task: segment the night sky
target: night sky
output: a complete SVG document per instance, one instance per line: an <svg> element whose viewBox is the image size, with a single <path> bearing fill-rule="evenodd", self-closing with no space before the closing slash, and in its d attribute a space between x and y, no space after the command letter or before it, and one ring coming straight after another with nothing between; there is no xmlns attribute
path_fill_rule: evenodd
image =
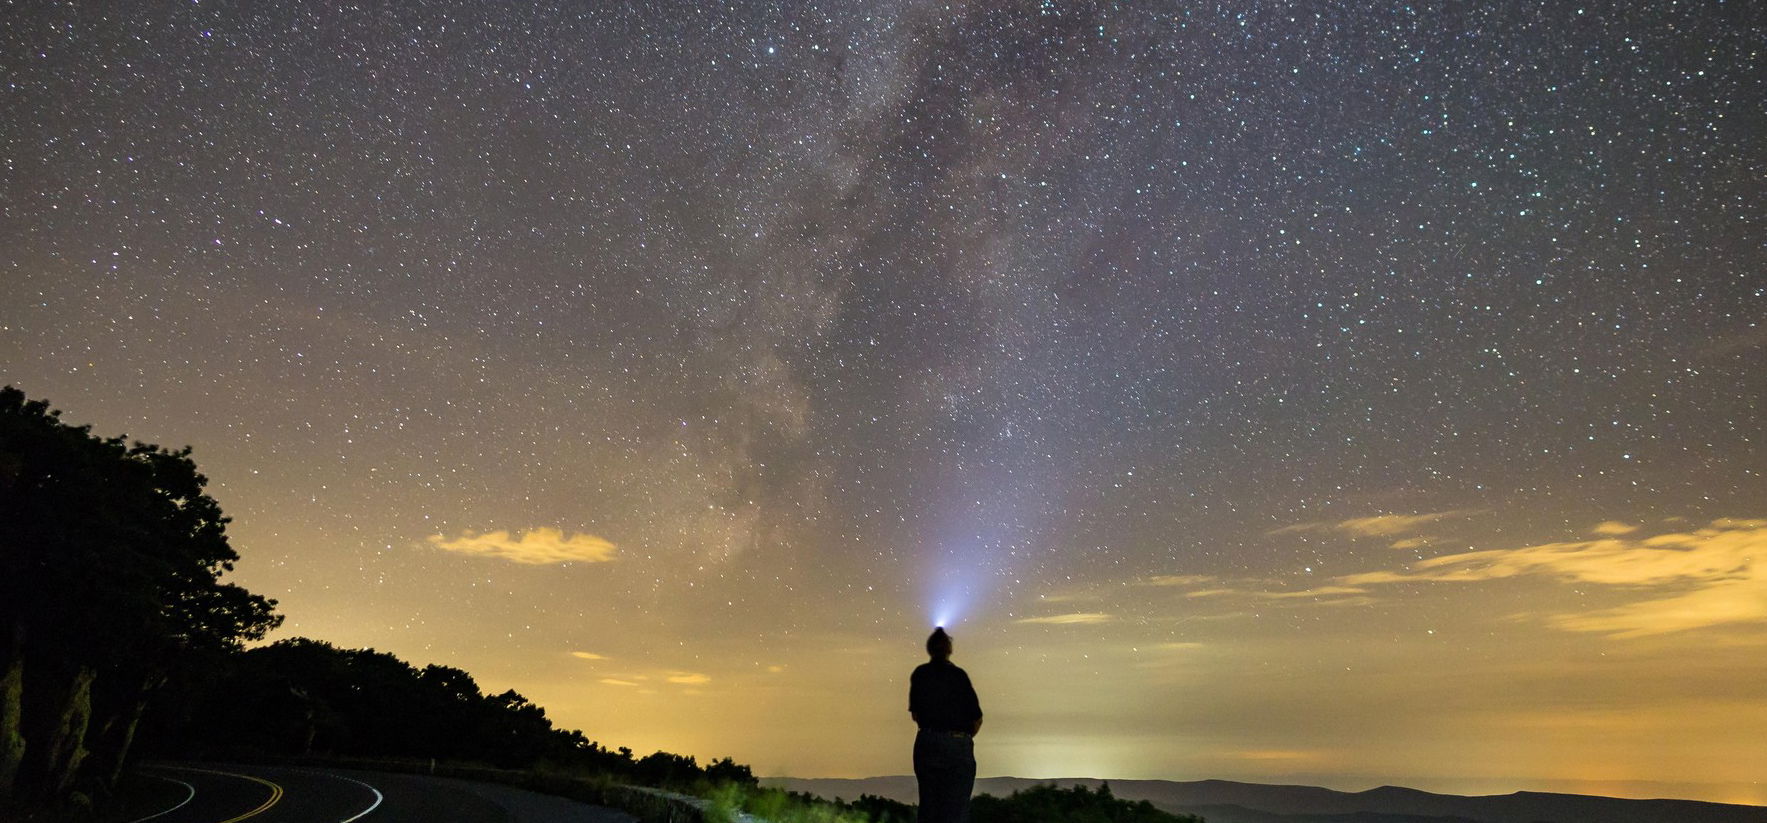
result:
<svg viewBox="0 0 1767 823"><path fill-rule="evenodd" d="M1548 788L1766 803L1767 594L1767 11L1758 3L819 3L201 3L0 3L0 378L106 433L194 449L243 559L232 579L281 602L282 631L469 669L487 689L515 689L606 745L736 758L763 774L858 776L910 772L907 677L935 620L949 625L989 717L977 744L981 775L1283 779L1358 790L1388 782L1461 792Z"/></svg>

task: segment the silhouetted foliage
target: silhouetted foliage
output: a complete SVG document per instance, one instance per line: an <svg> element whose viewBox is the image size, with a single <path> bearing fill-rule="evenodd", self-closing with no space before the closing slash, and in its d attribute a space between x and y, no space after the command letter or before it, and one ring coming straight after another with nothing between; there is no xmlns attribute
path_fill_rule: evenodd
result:
<svg viewBox="0 0 1767 823"><path fill-rule="evenodd" d="M1176 815L1159 810L1147 801L1132 801L1116 798L1106 782L1094 791L1079 785L1064 790L1053 785L1036 786L1016 792L1005 798L982 795L973 799L971 809L972 823L1203 823L1201 818L1187 815Z"/></svg>
<svg viewBox="0 0 1767 823"><path fill-rule="evenodd" d="M809 793L792 791L779 788L725 783L708 793L713 806L707 820L717 823L739 819L735 812L742 812L770 823L914 823L917 816L914 806L878 796L863 795L856 801L828 800Z"/></svg>
<svg viewBox="0 0 1767 823"><path fill-rule="evenodd" d="M756 784L750 768L725 757L700 768L694 758L660 751L636 760L628 748L609 750L578 731L555 729L545 710L514 690L485 695L468 672L435 664L419 669L388 653L338 648L322 641L296 637L237 654L226 668L180 689L169 689L156 708L153 724L168 731L159 737L171 751L188 756L234 756L243 754L300 755L430 759L511 768L548 767L603 774L620 781L688 789L711 783Z"/></svg>
<svg viewBox="0 0 1767 823"><path fill-rule="evenodd" d="M862 794L857 800L842 805L863 815L874 823L914 823L917 816L915 806L888 798L869 794Z"/></svg>
<svg viewBox="0 0 1767 823"><path fill-rule="evenodd" d="M91 435L90 427L63 424L59 412L9 386L0 390L0 571L0 759L0 795L60 796L80 782L102 792L112 783L127 756L145 695L179 667L235 650L243 640L259 638L279 623L271 601L218 579L238 559L225 534L226 519L186 449L178 450Z"/></svg>
<svg viewBox="0 0 1767 823"><path fill-rule="evenodd" d="M705 777L715 783L733 783L745 785L756 785L758 782L749 766L736 763L732 758L726 757L708 763L704 769Z"/></svg>

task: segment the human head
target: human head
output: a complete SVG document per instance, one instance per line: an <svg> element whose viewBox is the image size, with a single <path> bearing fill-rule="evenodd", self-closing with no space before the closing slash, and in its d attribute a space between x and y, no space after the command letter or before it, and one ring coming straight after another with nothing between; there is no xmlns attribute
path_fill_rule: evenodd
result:
<svg viewBox="0 0 1767 823"><path fill-rule="evenodd" d="M935 659L946 659L950 657L953 651L953 644L952 639L942 627L937 627L926 640L926 648L929 655Z"/></svg>

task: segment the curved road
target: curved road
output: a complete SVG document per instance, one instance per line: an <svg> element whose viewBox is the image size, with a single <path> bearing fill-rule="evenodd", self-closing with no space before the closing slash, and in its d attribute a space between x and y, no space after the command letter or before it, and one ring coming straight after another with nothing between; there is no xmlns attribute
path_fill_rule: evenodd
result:
<svg viewBox="0 0 1767 823"><path fill-rule="evenodd" d="M351 823L457 823L635 823L635 817L619 811L506 786L441 777L337 769L205 764L197 767L156 763L141 770L156 785L153 799L131 809L130 823Z"/></svg>

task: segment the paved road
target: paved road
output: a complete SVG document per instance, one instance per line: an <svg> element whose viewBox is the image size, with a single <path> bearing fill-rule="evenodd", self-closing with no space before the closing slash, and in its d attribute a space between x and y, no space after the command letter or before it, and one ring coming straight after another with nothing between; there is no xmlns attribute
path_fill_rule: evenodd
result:
<svg viewBox="0 0 1767 823"><path fill-rule="evenodd" d="M635 818L622 812L507 786L440 777L335 769L206 764L197 766L155 764L143 770L156 786L153 796L127 818L135 823L369 823L633 823Z"/></svg>

